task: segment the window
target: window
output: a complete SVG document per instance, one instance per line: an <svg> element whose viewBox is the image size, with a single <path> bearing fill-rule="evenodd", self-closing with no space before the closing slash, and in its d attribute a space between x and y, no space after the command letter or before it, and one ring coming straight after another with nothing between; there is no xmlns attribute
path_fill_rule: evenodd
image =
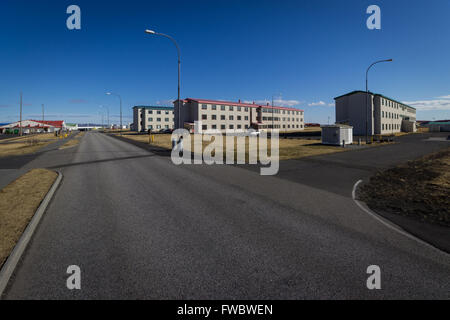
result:
<svg viewBox="0 0 450 320"><path fill-rule="evenodd" d="M229 118L229 120L234 120L234 116L232 115L230 115Z"/></svg>
<svg viewBox="0 0 450 320"><path fill-rule="evenodd" d="M240 121L242 120L242 117L241 116L237 116L237 120Z"/></svg>
<svg viewBox="0 0 450 320"><path fill-rule="evenodd" d="M245 129L248 129L249 127L249 125L245 125Z"/></svg>
<svg viewBox="0 0 450 320"><path fill-rule="evenodd" d="M161 118L157 118L157 122L161 122Z"/></svg>
<svg viewBox="0 0 450 320"><path fill-rule="evenodd" d="M208 128L208 126L206 125L202 125L202 130L207 130Z"/></svg>
<svg viewBox="0 0 450 320"><path fill-rule="evenodd" d="M212 129L217 129L217 125L212 125Z"/></svg>
<svg viewBox="0 0 450 320"><path fill-rule="evenodd" d="M168 115L169 115L169 111L165 111L165 114Z"/></svg>
<svg viewBox="0 0 450 320"><path fill-rule="evenodd" d="M202 115L202 120L207 120L207 115L205 114Z"/></svg>
<svg viewBox="0 0 450 320"><path fill-rule="evenodd" d="M247 107L245 107L245 112L248 112L249 110L249 108Z"/></svg>
<svg viewBox="0 0 450 320"><path fill-rule="evenodd" d="M217 105L212 105L212 110L217 110Z"/></svg>
<svg viewBox="0 0 450 320"><path fill-rule="evenodd" d="M226 120L225 117L225 115L221 115L221 120Z"/></svg>
<svg viewBox="0 0 450 320"><path fill-rule="evenodd" d="M229 129L234 129L234 125L229 125Z"/></svg>
<svg viewBox="0 0 450 320"><path fill-rule="evenodd" d="M226 129L226 126L225 125L221 125L221 129L224 130Z"/></svg>
<svg viewBox="0 0 450 320"><path fill-rule="evenodd" d="M169 125L165 125L165 129L169 129Z"/></svg>
<svg viewBox="0 0 450 320"><path fill-rule="evenodd" d="M229 106L229 111L233 111L234 109L234 107L233 106Z"/></svg>
<svg viewBox="0 0 450 320"><path fill-rule="evenodd" d="M237 125L237 129L241 129L242 128L241 125Z"/></svg>
<svg viewBox="0 0 450 320"><path fill-rule="evenodd" d="M216 120L217 118L217 116L216 115L212 115L212 120Z"/></svg>
<svg viewBox="0 0 450 320"><path fill-rule="evenodd" d="M149 122L153 122L153 118L148 118L148 120Z"/></svg>
<svg viewBox="0 0 450 320"><path fill-rule="evenodd" d="M168 122L170 121L169 118L165 118L165 121Z"/></svg>
<svg viewBox="0 0 450 320"><path fill-rule="evenodd" d="M153 114L153 110L149 110L148 112L149 114Z"/></svg>
<svg viewBox="0 0 450 320"><path fill-rule="evenodd" d="M206 104L202 104L202 110L207 110L208 109Z"/></svg>
<svg viewBox="0 0 450 320"><path fill-rule="evenodd" d="M223 111L227 110L226 109L224 105L221 105L221 110Z"/></svg>
<svg viewBox="0 0 450 320"><path fill-rule="evenodd" d="M149 129L153 129L153 125L149 125L148 128Z"/></svg>
<svg viewBox="0 0 450 320"><path fill-rule="evenodd" d="M249 117L247 116L245 116L245 120L249 120Z"/></svg>
<svg viewBox="0 0 450 320"><path fill-rule="evenodd" d="M157 111L157 114L160 115L161 113L161 111Z"/></svg>
<svg viewBox="0 0 450 320"><path fill-rule="evenodd" d="M241 107L237 107L237 111L239 111L239 112L243 109Z"/></svg>

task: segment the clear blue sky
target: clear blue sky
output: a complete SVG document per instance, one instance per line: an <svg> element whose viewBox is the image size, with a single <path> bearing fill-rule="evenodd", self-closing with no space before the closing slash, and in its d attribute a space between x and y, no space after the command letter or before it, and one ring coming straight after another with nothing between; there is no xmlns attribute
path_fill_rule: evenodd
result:
<svg viewBox="0 0 450 320"><path fill-rule="evenodd" d="M68 122L100 122L99 105L109 105L113 121L117 121L119 103L117 98L104 95L109 89L123 96L125 123L132 120L131 106L139 104L163 104L176 97L176 50L168 39L146 35L143 30L150 28L176 37L182 51L182 97L234 100L261 101L281 93L284 104L306 109L306 122L327 122L329 116L334 120L333 97L357 89L364 90L365 69L373 60L393 57L394 63L378 64L370 73L370 89L398 100L409 102L418 109L418 119L450 118L450 0L413 1L409 0L381 1L350 0L280 1L219 0L197 1L136 1L58 0L52 1L2 0L0 4L0 122L17 121L19 92L24 91L24 118L39 118L42 102L46 105L47 119L62 119ZM82 28L79 32L66 29L66 8L72 4L80 5L82 14ZM382 29L371 31L366 28L366 7L374 3L381 7Z"/></svg>

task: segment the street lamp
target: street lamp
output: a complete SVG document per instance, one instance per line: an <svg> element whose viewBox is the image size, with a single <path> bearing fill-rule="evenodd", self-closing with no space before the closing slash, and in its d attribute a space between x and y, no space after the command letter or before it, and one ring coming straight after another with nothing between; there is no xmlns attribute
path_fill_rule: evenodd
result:
<svg viewBox="0 0 450 320"><path fill-rule="evenodd" d="M368 105L368 98L369 94L368 89L368 73L372 66L373 66L376 64L384 62L391 62L394 60L392 59L385 59L387 60L383 60L377 61L371 64L368 68L366 72L366 145L368 142L368 120L369 116Z"/></svg>
<svg viewBox="0 0 450 320"><path fill-rule="evenodd" d="M113 95L119 97L120 103L120 130L122 130L122 99L120 95L115 93L109 92L107 92L106 95Z"/></svg>
<svg viewBox="0 0 450 320"><path fill-rule="evenodd" d="M178 56L178 97L177 101L178 117L178 123L177 127L179 128L183 127L181 125L181 117L180 112L181 114L180 101L180 83L181 63L181 56L180 49L175 39L168 35L161 33L156 32L152 30L146 29L148 30L145 30L146 33L152 35L156 35L165 37L169 39L173 42L176 47Z"/></svg>

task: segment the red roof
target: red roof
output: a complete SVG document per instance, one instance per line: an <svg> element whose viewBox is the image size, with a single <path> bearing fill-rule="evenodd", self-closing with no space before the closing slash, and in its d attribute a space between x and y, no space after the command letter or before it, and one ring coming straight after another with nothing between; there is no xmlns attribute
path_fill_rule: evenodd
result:
<svg viewBox="0 0 450 320"><path fill-rule="evenodd" d="M54 127L61 128L63 127L64 121L59 121L61 120L55 121L49 121L35 120L31 120L33 121L44 124L45 125L49 125Z"/></svg>
<svg viewBox="0 0 450 320"><path fill-rule="evenodd" d="M224 101L216 100L196 99L192 98L188 98L182 101L186 102L193 101L195 102L208 104L229 105L235 106L250 107L256 108L260 107L265 108L272 109L272 107L270 106L258 104L252 104L237 102ZM273 108L276 109L292 111L299 111L304 112L304 110L294 108L275 106Z"/></svg>

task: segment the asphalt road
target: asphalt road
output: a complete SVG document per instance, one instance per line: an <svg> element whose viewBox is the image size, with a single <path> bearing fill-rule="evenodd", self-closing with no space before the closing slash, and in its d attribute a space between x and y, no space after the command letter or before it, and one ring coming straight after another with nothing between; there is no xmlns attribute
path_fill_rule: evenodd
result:
<svg viewBox="0 0 450 320"><path fill-rule="evenodd" d="M64 179L12 279L4 298L12 299L311 299L450 298L450 260L449 256L397 233L370 217L354 203L346 182L337 190L308 183L284 176L264 177L254 171L234 166L174 166L169 158L156 155L130 144L99 133L87 133L78 148L47 152L28 165L58 168L64 173ZM72 292L66 288L66 270L69 265L79 265L82 272L82 290ZM381 269L382 290L368 290L366 269L371 265L378 265Z"/></svg>

